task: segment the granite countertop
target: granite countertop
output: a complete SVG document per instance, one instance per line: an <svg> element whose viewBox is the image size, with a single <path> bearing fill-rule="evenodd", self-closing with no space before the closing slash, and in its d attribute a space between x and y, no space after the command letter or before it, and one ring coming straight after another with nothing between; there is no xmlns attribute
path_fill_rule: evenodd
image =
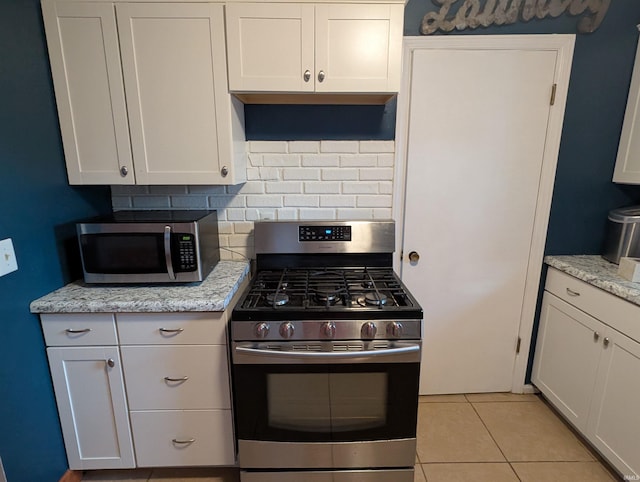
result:
<svg viewBox="0 0 640 482"><path fill-rule="evenodd" d="M224 311L243 282L249 275L250 262L220 261L206 279L200 283L191 283L184 285L89 285L81 281L76 281L32 302L29 309L33 313L123 312L173 312L196 311Z"/></svg>
<svg viewBox="0 0 640 482"><path fill-rule="evenodd" d="M640 305L640 283L635 283L628 281L617 274L618 265L609 262L598 255L575 255L571 256L546 256L543 261L549 265L574 277L637 305Z"/></svg>

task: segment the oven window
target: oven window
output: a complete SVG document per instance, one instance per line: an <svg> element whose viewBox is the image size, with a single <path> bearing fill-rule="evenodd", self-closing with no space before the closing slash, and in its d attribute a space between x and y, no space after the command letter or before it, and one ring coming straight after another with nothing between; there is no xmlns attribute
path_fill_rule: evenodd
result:
<svg viewBox="0 0 640 482"><path fill-rule="evenodd" d="M267 374L267 391L268 425L273 428L299 431L332 433L372 429L385 426L387 418L387 373L344 373L298 374Z"/></svg>
<svg viewBox="0 0 640 482"><path fill-rule="evenodd" d="M342 442L398 439L415 437L418 397L419 363L387 363L389 364L299 365L263 365L233 364L233 379L236 426L239 439L252 440L294 442Z"/></svg>

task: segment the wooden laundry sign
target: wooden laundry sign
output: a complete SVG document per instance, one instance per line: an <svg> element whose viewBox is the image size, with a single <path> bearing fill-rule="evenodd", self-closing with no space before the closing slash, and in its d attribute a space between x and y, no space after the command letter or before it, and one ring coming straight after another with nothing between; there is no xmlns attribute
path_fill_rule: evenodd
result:
<svg viewBox="0 0 640 482"><path fill-rule="evenodd" d="M555 18L566 13L573 16L585 15L578 21L577 29L579 33L592 33L600 26L610 6L611 0L432 0L434 4L440 5L440 9L426 14L422 20L420 32L424 35L428 35L440 30L444 32L449 32L453 30L476 29L474 28L513 24L519 21L527 22L533 19Z"/></svg>

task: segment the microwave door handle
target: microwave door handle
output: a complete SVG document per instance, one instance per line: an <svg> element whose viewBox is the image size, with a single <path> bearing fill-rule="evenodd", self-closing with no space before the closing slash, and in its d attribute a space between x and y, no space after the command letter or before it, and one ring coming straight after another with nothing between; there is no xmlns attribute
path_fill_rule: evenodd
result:
<svg viewBox="0 0 640 482"><path fill-rule="evenodd" d="M173 268L171 248L171 226L166 225L164 229L164 251L167 271L170 279L175 280L176 278L175 273Z"/></svg>

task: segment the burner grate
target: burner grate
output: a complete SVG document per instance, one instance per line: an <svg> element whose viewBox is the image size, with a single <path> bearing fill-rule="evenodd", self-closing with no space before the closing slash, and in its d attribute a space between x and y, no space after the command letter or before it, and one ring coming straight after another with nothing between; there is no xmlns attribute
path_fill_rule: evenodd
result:
<svg viewBox="0 0 640 482"><path fill-rule="evenodd" d="M368 268L327 268L264 270L259 272L242 304L242 308L261 308L281 310L296 309L380 309L395 307L411 307L412 303L402 285L390 268Z"/></svg>

